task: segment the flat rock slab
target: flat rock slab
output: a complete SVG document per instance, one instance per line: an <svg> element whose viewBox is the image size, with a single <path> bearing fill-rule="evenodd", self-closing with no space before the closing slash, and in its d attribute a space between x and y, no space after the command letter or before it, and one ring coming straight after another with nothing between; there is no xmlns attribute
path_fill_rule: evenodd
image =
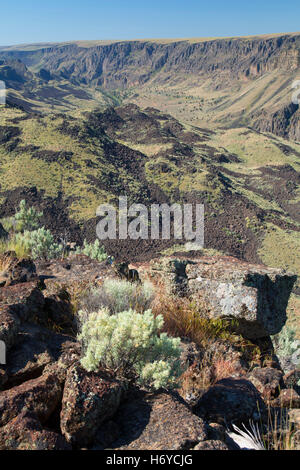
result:
<svg viewBox="0 0 300 470"><path fill-rule="evenodd" d="M166 393L161 393L156 395L141 397L124 404L120 408L114 420L118 426L120 430L121 439L113 444L112 448L118 448L122 450L186 450L194 448L201 441L208 439L208 427L203 420L192 413L187 406L176 397Z"/></svg>
<svg viewBox="0 0 300 470"><path fill-rule="evenodd" d="M75 286L80 286L84 287L90 284L96 283L100 283L108 277L115 277L115 274L111 266L106 263L105 261L101 262L92 259L84 255L70 255L69 257L63 260L52 260L48 262L44 262L40 261L36 262L37 272L46 287L45 296L55 294L62 288L67 290L71 289Z"/></svg>

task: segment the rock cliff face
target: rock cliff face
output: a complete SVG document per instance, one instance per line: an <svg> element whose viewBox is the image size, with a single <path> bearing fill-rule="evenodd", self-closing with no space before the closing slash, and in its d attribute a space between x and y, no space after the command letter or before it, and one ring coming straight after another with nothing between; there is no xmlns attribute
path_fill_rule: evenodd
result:
<svg viewBox="0 0 300 470"><path fill-rule="evenodd" d="M269 113L264 110L258 117L254 116L253 123L253 127L258 130L262 132L267 132L275 134L282 137L297 141L300 141L300 114L299 105L291 103L291 104L273 113Z"/></svg>
<svg viewBox="0 0 300 470"><path fill-rule="evenodd" d="M147 81L160 71L163 75L179 73L204 74L216 74L222 71L228 72L228 78L254 78L277 69L295 71L299 66L300 36L287 35L282 37L268 38L252 38L224 39L194 43L187 41L181 41L164 44L157 42L129 41L91 47L81 47L77 44L59 45L39 50L35 53L31 51L23 52L1 52L8 57L17 58L29 66L35 63L42 63L44 69L69 79L76 80L83 83L95 82L108 88L126 87ZM157 77L156 81L160 81L161 77Z"/></svg>
<svg viewBox="0 0 300 470"><path fill-rule="evenodd" d="M291 86L298 77L300 62L300 34L288 34L284 35L192 41L180 40L173 42L139 41L114 42L106 44L97 43L88 47L80 42L29 49L0 48L0 59L9 61L10 70L5 70L8 81L16 78L11 68L13 60L19 71L22 63L28 68L21 73L22 79L26 76L28 80L43 80L45 87L50 80L62 81L67 80L74 85L97 86L110 92L122 94L122 90L134 89L134 94L142 98L141 88L152 92L155 87L160 90L169 85L182 97L187 98L181 86L184 82L188 95L204 99L208 107L201 118L215 121L231 125L243 122L255 126L256 129L299 140L299 113L296 108L291 108ZM30 75L29 70L39 72ZM51 89L47 88L47 95L51 94Z"/></svg>

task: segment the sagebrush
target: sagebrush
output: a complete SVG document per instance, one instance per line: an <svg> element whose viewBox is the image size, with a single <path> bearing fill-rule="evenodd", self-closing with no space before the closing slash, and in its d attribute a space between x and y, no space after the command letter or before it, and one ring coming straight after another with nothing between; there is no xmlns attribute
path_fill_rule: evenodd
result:
<svg viewBox="0 0 300 470"><path fill-rule="evenodd" d="M59 257L62 253L62 246L56 243L53 236L51 232L43 227L39 228L39 229L32 231L25 230L23 233L19 233L15 235L15 242L20 245L24 247L25 251L29 252L31 257L35 259L39 258L50 259Z"/></svg>
<svg viewBox="0 0 300 470"><path fill-rule="evenodd" d="M105 252L105 248L100 243L99 239L96 239L94 243L90 243L90 245L85 239L84 242L83 247L78 247L76 250L76 254L83 254L91 258L101 262L107 259L107 253Z"/></svg>
<svg viewBox="0 0 300 470"><path fill-rule="evenodd" d="M131 309L141 313L149 309L154 298L154 293L152 284L149 282L145 282L142 284L131 283L125 280L106 279L102 286L90 289L83 294L80 304L80 308L88 314L99 310L105 306L111 314L114 314Z"/></svg>
<svg viewBox="0 0 300 470"><path fill-rule="evenodd" d="M178 386L178 380L182 372L180 359L181 351L179 338L171 338L165 333L160 334L163 324L163 319L161 315L155 317L149 309L143 315L132 310L125 311L112 316L107 309L103 310L90 314L87 320L83 322L79 339L82 343L83 355L81 362L86 371L96 371L101 368L109 371L114 375L128 380L140 386L150 389L158 389L163 388L170 389Z"/></svg>
<svg viewBox="0 0 300 470"><path fill-rule="evenodd" d="M38 228L40 224L40 219L43 215L43 212L39 212L33 207L26 208L26 201L22 200L19 205L19 210L15 214L14 219L18 227L18 231L26 231L26 230L30 231Z"/></svg>

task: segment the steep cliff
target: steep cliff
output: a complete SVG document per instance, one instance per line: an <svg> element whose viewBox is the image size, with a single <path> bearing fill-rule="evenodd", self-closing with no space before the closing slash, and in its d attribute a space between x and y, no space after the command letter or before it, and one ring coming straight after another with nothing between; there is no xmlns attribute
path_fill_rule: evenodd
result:
<svg viewBox="0 0 300 470"><path fill-rule="evenodd" d="M64 81L76 86L112 93L121 102L132 101L141 106L154 105L171 113L176 117L197 125L209 122L213 126L232 126L253 125L256 129L299 140L299 111L291 106L292 100L292 83L299 78L300 68L300 34L285 34L270 36L206 40L150 41L134 41L103 43L76 43L45 45L20 48L0 48L0 59L20 61L35 73L34 78L59 86ZM51 90L47 90L48 95L51 99ZM39 92L34 90L38 97Z"/></svg>

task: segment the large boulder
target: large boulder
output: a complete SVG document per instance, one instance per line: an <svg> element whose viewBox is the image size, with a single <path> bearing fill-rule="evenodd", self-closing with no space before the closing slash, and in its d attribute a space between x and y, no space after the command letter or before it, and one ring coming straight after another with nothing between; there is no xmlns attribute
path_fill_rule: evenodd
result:
<svg viewBox="0 0 300 470"><path fill-rule="evenodd" d="M46 367L53 364L64 356L64 351L71 349L76 345L75 340L68 336L56 333L40 325L30 324L24 324L16 339L16 345L12 347L7 355L6 373L7 377L7 382L6 387L9 388L16 386L24 382L40 376Z"/></svg>
<svg viewBox="0 0 300 470"><path fill-rule="evenodd" d="M112 447L124 450L185 450L192 449L200 442L208 439L208 427L202 419L193 414L184 402L177 396L166 393L157 393L159 394L133 397L121 406L114 420L120 429L120 439L113 443Z"/></svg>
<svg viewBox="0 0 300 470"><path fill-rule="evenodd" d="M159 277L169 291L182 295L191 295L196 300L201 298L209 307L209 315L213 318L233 319L236 330L247 338L252 339L262 338L279 333L285 324L287 319L286 312L287 304L297 276L278 269L269 268L265 266L250 264L231 257L203 257L192 260L186 259L168 258L152 262L150 267L141 266L141 276Z"/></svg>
<svg viewBox="0 0 300 470"><path fill-rule="evenodd" d="M6 287L2 287L0 290L0 312L7 307L10 313L16 315L21 322L32 322L41 324L47 322L46 314L44 310L44 297L39 284L39 281L32 281Z"/></svg>
<svg viewBox="0 0 300 470"><path fill-rule="evenodd" d="M265 415L266 411L265 405L259 393L252 383L244 379L228 378L219 381L213 386L209 388L207 392L203 394L194 408L195 413L203 419L215 422L223 425L227 425L232 422L236 424L240 424L249 422L249 420L258 421L260 417Z"/></svg>
<svg viewBox="0 0 300 470"><path fill-rule="evenodd" d="M63 394L61 414L61 431L68 441L80 446L89 444L93 441L98 429L104 421L112 417L118 409L124 388L123 384L107 376L103 373L90 373L85 371L80 364L76 363L68 370Z"/></svg>
<svg viewBox="0 0 300 470"><path fill-rule="evenodd" d="M44 297L37 281L31 281L33 282L24 283L0 288L0 341L4 341L7 351L17 342L18 336L23 324L27 322L32 322L40 324L46 324L47 320L45 311L44 310Z"/></svg>
<svg viewBox="0 0 300 470"><path fill-rule="evenodd" d="M201 295L206 299L212 307L211 313L212 317L231 318L236 319L239 332L249 339L261 338L279 333L287 321L286 310L289 298L297 277L282 270L269 268L259 265L254 265L228 257L214 259L204 258L192 264L188 264L186 270L189 289L192 294Z"/></svg>

